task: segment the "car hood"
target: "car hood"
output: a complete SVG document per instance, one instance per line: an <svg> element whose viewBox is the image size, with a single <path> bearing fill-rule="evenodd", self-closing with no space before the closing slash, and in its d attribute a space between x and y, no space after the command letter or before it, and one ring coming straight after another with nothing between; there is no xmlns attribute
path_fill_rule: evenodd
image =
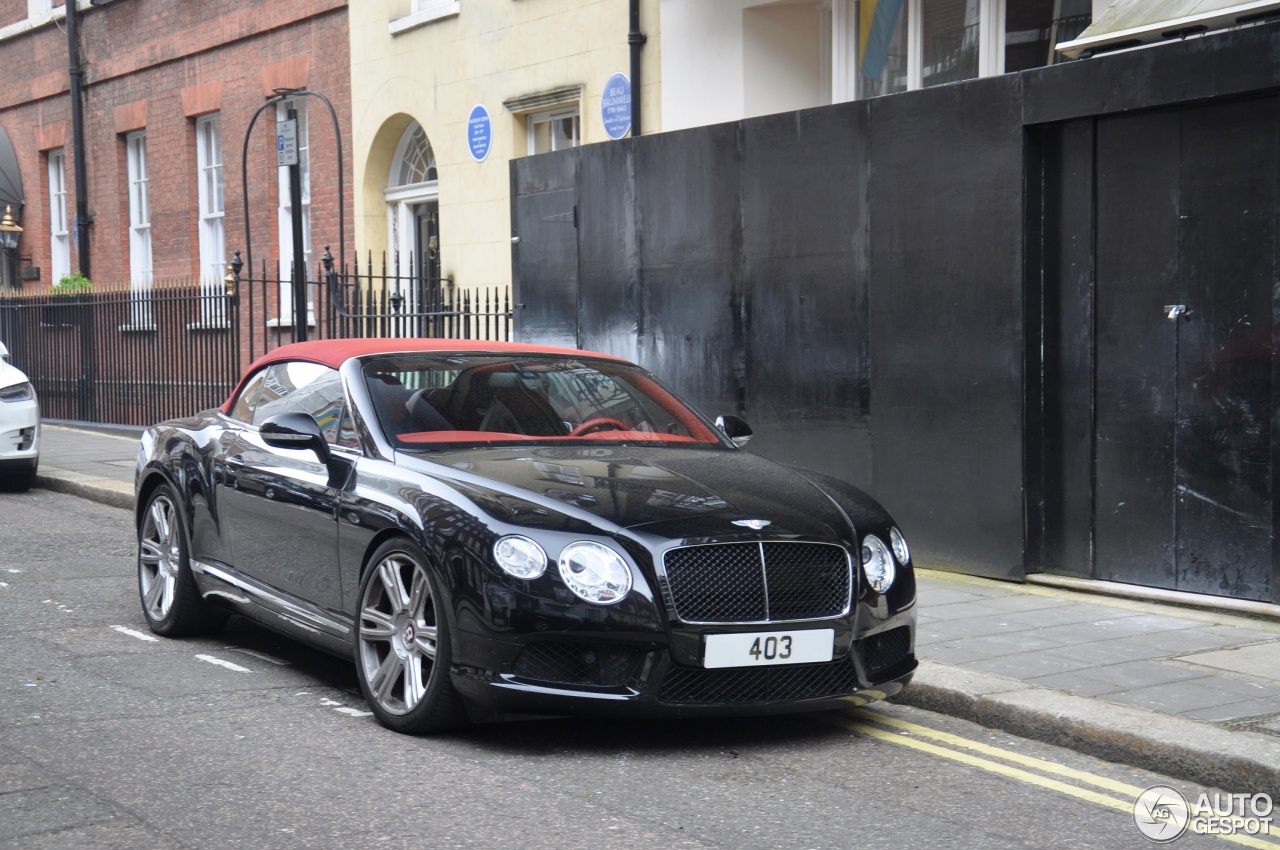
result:
<svg viewBox="0 0 1280 850"><path fill-rule="evenodd" d="M6 387L21 383L27 382L28 378L24 372L7 362L0 360L0 388Z"/></svg>
<svg viewBox="0 0 1280 850"><path fill-rule="evenodd" d="M679 538L764 533L849 539L851 531L850 520L819 487L795 470L746 452L727 449L689 449L665 447L518 447L514 448L482 448L440 452L425 456L400 455L400 462L439 478L451 479L485 503L491 497L516 497L536 504L539 508L581 519L595 518L597 524ZM734 523L751 520L766 521L760 528Z"/></svg>

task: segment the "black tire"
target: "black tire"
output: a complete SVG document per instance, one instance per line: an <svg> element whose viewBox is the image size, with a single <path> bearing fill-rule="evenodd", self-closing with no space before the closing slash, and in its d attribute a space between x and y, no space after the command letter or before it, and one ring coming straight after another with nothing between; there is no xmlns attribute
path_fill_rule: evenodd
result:
<svg viewBox="0 0 1280 850"><path fill-rule="evenodd" d="M406 734L422 734L446 731L467 724L466 710L451 681L451 634L440 582L423 550L406 539L398 538L385 542L372 556L360 587L356 626L355 659L361 691L378 721L389 729Z"/></svg>
<svg viewBox="0 0 1280 850"><path fill-rule="evenodd" d="M189 550L183 521L170 487L162 484L150 496L138 527L138 573L140 598L144 614L152 631L160 635L171 637L211 634L221 629L228 619L228 613L209 605L199 593L190 569Z"/></svg>

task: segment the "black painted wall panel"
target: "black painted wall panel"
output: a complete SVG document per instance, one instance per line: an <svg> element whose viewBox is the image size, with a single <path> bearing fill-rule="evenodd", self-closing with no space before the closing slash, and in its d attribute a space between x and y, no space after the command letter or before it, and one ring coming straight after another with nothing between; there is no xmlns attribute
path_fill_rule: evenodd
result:
<svg viewBox="0 0 1280 850"><path fill-rule="evenodd" d="M639 234L642 328L638 335L638 361L661 376L669 377L680 391L712 416L742 408L744 385L742 354L742 244L740 180L741 158L738 125L721 125L700 130L647 137L635 148L637 226Z"/></svg>
<svg viewBox="0 0 1280 850"><path fill-rule="evenodd" d="M513 235L521 240L513 246L513 297L518 331L525 339L537 339L548 345L578 346L578 323L577 306L579 295L577 260L578 237L575 224L576 174L577 157L572 152L565 156L543 155L520 160L520 168L512 168Z"/></svg>
<svg viewBox="0 0 1280 850"><path fill-rule="evenodd" d="M1177 483L1177 587L1182 590L1266 601L1272 599L1272 512L1273 484L1270 457L1274 400L1271 392L1273 287L1276 276L1274 229L1277 201L1274 187L1278 152L1277 118L1280 98L1270 97L1188 107L1182 111L1179 231L1182 295L1190 312L1178 325L1178 414L1176 419Z"/></svg>
<svg viewBox="0 0 1280 850"><path fill-rule="evenodd" d="M1020 577L1023 569L1022 412L1023 375L1022 250L1023 217L1022 182L1023 145L1017 75L928 90L911 99L888 97L872 101L870 128L870 324L874 461L872 489L941 567L1004 577Z"/></svg>
<svg viewBox="0 0 1280 850"><path fill-rule="evenodd" d="M634 144L622 143L590 147L579 161L579 215L578 222L580 290L580 343L584 348L611 353L634 360L639 357L639 340L644 331L644 314L641 308L642 273L639 258L639 231L636 225Z"/></svg>
<svg viewBox="0 0 1280 850"><path fill-rule="evenodd" d="M1175 111L1113 117L1099 123L1097 134L1097 425L1097 577L1125 581L1140 575L1148 586L1175 588L1173 543L1174 469L1173 421L1176 410L1175 359L1178 327L1165 315L1164 306L1180 303L1178 240L1179 119Z"/></svg>
<svg viewBox="0 0 1280 850"><path fill-rule="evenodd" d="M751 447L761 454L825 472L863 486L870 484L870 370L866 301L867 104L863 103L768 117L743 124L743 248L746 283L746 416L758 434Z"/></svg>
<svg viewBox="0 0 1280 850"><path fill-rule="evenodd" d="M1041 336L1028 353L1028 382L1037 377L1038 393L1028 398L1028 407L1039 407L1035 431L1029 435L1028 454L1037 458L1040 467L1029 475L1028 486L1037 502L1040 526L1032 531L1043 539L1028 543L1040 556L1030 566L1090 578L1093 572L1093 249L1094 120L1087 119L1035 130L1036 160L1028 165L1029 183L1035 181L1041 191L1036 203L1028 202L1028 216L1043 211L1029 230L1042 246L1042 255L1034 265L1028 264L1028 288L1041 287L1042 306L1029 317ZM1036 349L1043 350L1042 360L1036 357Z"/></svg>

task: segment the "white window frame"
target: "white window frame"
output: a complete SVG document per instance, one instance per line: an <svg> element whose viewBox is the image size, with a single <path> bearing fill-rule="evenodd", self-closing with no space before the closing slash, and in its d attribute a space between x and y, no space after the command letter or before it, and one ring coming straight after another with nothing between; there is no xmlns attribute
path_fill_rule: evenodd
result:
<svg viewBox="0 0 1280 850"><path fill-rule="evenodd" d="M402 280L412 277L413 271L410 265L410 258L415 242L415 218L413 210L416 205L439 201L439 179L412 183L400 183L402 168L406 158L411 152L411 145L420 126L415 120L402 133L393 157L384 192L388 218L388 247L395 266L392 273ZM412 291L400 293L406 297L404 312L415 312L419 307L414 300L416 296ZM434 159L434 149L423 129L423 135Z"/></svg>
<svg viewBox="0 0 1280 850"><path fill-rule="evenodd" d="M853 0L833 0L832 37L832 101L851 100L856 96L858 68L862 59L858 54L857 9ZM1004 43L1007 0L976 0L979 32L978 78L1004 74ZM902 11L906 15L907 77L907 92L923 88L923 20L925 0L905 0Z"/></svg>
<svg viewBox="0 0 1280 850"><path fill-rule="evenodd" d="M70 274L70 233L68 223L66 182L65 149L61 148L48 152L47 165L50 206L50 263L51 281L56 284L61 278Z"/></svg>
<svg viewBox="0 0 1280 850"><path fill-rule="evenodd" d="M198 117L195 123L196 136L200 266L201 318L204 326L219 327L226 325L225 292L225 202L220 113Z"/></svg>
<svg viewBox="0 0 1280 850"><path fill-rule="evenodd" d="M575 119L574 132L573 137L570 141L568 147L576 147L581 145L581 116L578 104L573 105L527 114L526 119L526 130L527 154L532 155L540 152L536 150L536 129L539 124L549 124L556 121L571 117ZM551 134L552 145L547 152L561 150L554 145L555 135Z"/></svg>
<svg viewBox="0 0 1280 850"><path fill-rule="evenodd" d="M278 319L268 323L273 326L293 326L293 281L291 272L293 259L292 226L292 213L289 184L289 166L278 167L278 232L279 248L278 275L280 282ZM310 192L309 129L308 114L304 97L277 103L277 122L285 121L290 108L297 110L297 137L301 184L303 257L302 281L307 281L307 270L311 267ZM313 305L308 297L308 325L314 324Z"/></svg>
<svg viewBox="0 0 1280 850"><path fill-rule="evenodd" d="M126 160L126 176L129 224L130 299L131 305L129 329L149 329L153 327L150 298L153 269L146 134L144 130L125 134Z"/></svg>
<svg viewBox="0 0 1280 850"><path fill-rule="evenodd" d="M389 33L394 36L398 34L432 22L460 14L461 10L461 0L411 0L409 13L389 22Z"/></svg>

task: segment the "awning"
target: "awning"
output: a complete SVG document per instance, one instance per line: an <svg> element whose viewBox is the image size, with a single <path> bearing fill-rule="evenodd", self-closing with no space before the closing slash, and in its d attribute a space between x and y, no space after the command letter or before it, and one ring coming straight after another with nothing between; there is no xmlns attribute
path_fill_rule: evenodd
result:
<svg viewBox="0 0 1280 850"><path fill-rule="evenodd" d="M1151 43L1254 22L1280 14L1280 0L1252 0L1248 3L1237 0L1115 0L1112 5L1075 39L1055 45L1058 51L1071 58L1111 50Z"/></svg>
<svg viewBox="0 0 1280 850"><path fill-rule="evenodd" d="M16 152L6 132L0 127L0 206L12 206L16 218L24 202L21 179ZM4 212L0 210L0 217Z"/></svg>

